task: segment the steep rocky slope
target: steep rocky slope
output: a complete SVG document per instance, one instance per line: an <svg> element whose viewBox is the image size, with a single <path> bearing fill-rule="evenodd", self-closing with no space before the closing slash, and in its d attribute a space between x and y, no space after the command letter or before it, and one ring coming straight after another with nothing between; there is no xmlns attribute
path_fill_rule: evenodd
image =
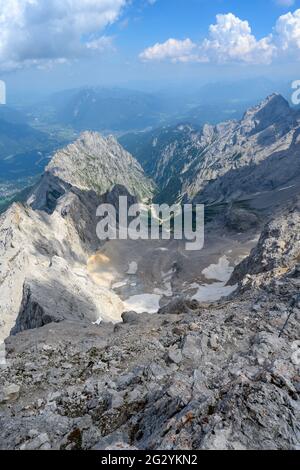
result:
<svg viewBox="0 0 300 470"><path fill-rule="evenodd" d="M249 256L236 267L229 283L235 285L238 281L243 289L250 289L262 284L267 285L288 272L300 262L300 199L298 198L286 207L282 208L276 219L270 221L265 227L262 233L257 246L252 251Z"/></svg>
<svg viewBox="0 0 300 470"><path fill-rule="evenodd" d="M95 208L100 201L95 195L87 195L90 206L80 193L69 192L61 199L52 215L15 204L0 218L0 307L1 317L0 340L6 338L13 327L15 332L43 325L53 321L60 321L66 318L79 319L86 318L90 321L97 321L100 316L109 320L120 319L122 305L115 295L97 287L88 276L86 264L89 256L99 245L94 229L96 223ZM90 213L89 207L94 208Z"/></svg>
<svg viewBox="0 0 300 470"><path fill-rule="evenodd" d="M119 195L126 195L135 203L135 198L131 193L140 197L151 196L152 184L145 176L139 164L111 138L105 139L95 133L84 133L80 139L70 146L56 153L40 183L28 200L29 205L15 204L0 218L0 341L8 336L12 328L14 333L30 328L42 326L50 322L58 322L68 318L86 319L90 322L100 320L119 321L123 308L122 301L113 293L96 285L88 275L87 262L89 258L101 246L96 234L96 211L99 204L107 202L117 205Z"/></svg>
<svg viewBox="0 0 300 470"><path fill-rule="evenodd" d="M250 290L240 291L229 299L205 304L180 298L172 300L155 315L128 312L122 315L123 323L93 325L86 315L86 305L76 301L76 310L58 324L53 322L35 330L28 330L7 339L0 369L0 422L1 426L0 449L223 449L294 450L300 448L299 370L300 365L299 340L299 290L300 286L298 233L300 227L299 206L296 202L291 208L267 226L258 245L249 258L235 270L242 282L244 274L256 276ZM31 289L33 300L46 290L36 291ZM55 272L62 281L67 271ZM48 295L53 295L56 285L52 284ZM23 223L21 214L18 223L22 229ZM31 309L29 317L34 321L35 317ZM60 291L60 302L65 301ZM55 257L54 264L61 262Z"/></svg>
<svg viewBox="0 0 300 470"><path fill-rule="evenodd" d="M184 125L173 128L166 128L129 138L123 137L122 142L141 162L148 174L155 179L162 192L160 198L171 200L184 197L207 203L225 202L239 200L261 191L268 191L288 185L299 184L300 175L299 150L300 113L292 109L282 95L274 94L258 105L248 110L241 121L230 121L213 126L205 125L200 131L190 125Z"/></svg>
<svg viewBox="0 0 300 470"><path fill-rule="evenodd" d="M208 305L179 302L178 308L167 308L155 315L128 313L123 316L124 322L117 325L104 325L96 326L70 321L46 326L35 331L27 331L6 341L6 364L0 373L1 382L0 413L1 432L0 449L199 449L280 449L288 450L300 448L299 410L299 352L296 341L299 337L299 310L295 311L281 339L278 335L286 319L291 293L299 287L299 279L284 278L279 288L253 292L232 301Z"/></svg>

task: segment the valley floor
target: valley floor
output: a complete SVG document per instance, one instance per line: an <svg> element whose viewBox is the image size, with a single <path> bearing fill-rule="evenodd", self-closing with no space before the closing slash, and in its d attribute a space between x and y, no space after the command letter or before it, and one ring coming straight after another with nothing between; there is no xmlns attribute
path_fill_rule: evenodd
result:
<svg viewBox="0 0 300 470"><path fill-rule="evenodd" d="M208 231L204 249L200 251L186 251L184 242L175 240L162 242L148 241L108 241L103 248L88 260L88 272L95 283L103 288L111 289L123 300L124 311L134 310L139 313L156 313L171 297L183 295L188 298L204 302L216 301L234 291L237 286L226 286L235 266L248 255L257 242L255 235L219 235Z"/></svg>

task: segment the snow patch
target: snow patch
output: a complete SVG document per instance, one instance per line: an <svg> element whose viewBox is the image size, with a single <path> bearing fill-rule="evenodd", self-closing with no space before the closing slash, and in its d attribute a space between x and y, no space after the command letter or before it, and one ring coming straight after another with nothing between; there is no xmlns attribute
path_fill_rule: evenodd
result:
<svg viewBox="0 0 300 470"><path fill-rule="evenodd" d="M137 313L146 313L153 314L158 312L160 308L161 295L153 294L143 294L137 295L131 297L124 301L124 307L126 311L133 311Z"/></svg>
<svg viewBox="0 0 300 470"><path fill-rule="evenodd" d="M193 300L197 300L199 302L212 302L220 300L223 297L227 297L237 289L238 285L232 286L226 286L226 284L229 280L234 270L226 256L224 256L219 259L218 264L213 264L208 267L202 271L206 279L220 281L209 284L205 284L201 285L196 283L191 285L190 288L197 289L197 293L192 297Z"/></svg>
<svg viewBox="0 0 300 470"><path fill-rule="evenodd" d="M231 275L233 272L234 268L230 266L230 263L226 256L222 256L219 260L218 264L213 264L208 267L202 271L202 274L209 280L217 280L222 282L225 283L229 280Z"/></svg>
<svg viewBox="0 0 300 470"><path fill-rule="evenodd" d="M131 275L136 275L138 270L138 263L133 261L129 264L129 268L126 274Z"/></svg>
<svg viewBox="0 0 300 470"><path fill-rule="evenodd" d="M198 289L197 293L192 297L192 300L196 300L199 302L212 302L220 300L223 297L227 297L237 289L238 285L232 286L225 286L224 283L214 283L209 285L202 285L195 284L191 287Z"/></svg>

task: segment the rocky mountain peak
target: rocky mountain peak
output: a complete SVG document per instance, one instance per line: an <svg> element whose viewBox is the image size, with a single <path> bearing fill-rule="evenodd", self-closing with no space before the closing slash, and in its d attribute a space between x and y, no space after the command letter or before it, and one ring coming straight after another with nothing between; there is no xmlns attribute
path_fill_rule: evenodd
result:
<svg viewBox="0 0 300 470"><path fill-rule="evenodd" d="M267 96L265 100L262 101L258 107L264 108L264 107L268 106L275 107L282 106L286 108L288 108L290 107L288 101L279 93L272 93L271 95Z"/></svg>
<svg viewBox="0 0 300 470"><path fill-rule="evenodd" d="M58 168L62 168L66 163L69 167L70 162L80 165L83 163L87 154L94 157L94 159L98 159L100 164L104 162L110 155L115 156L116 153L123 153L123 157L127 157L127 161L131 159L126 155L124 154L124 150L113 136L104 137L100 133L91 131L86 131L81 133L78 139L66 147L60 150L56 153L47 167L45 171L56 172Z"/></svg>
<svg viewBox="0 0 300 470"><path fill-rule="evenodd" d="M118 143L116 139L113 135L110 135L106 137L102 136L100 133L93 131L85 131L81 133L79 138L71 145L73 145L77 147L84 146L85 148L94 149L98 149L102 147L106 147L112 144L117 145L121 147Z"/></svg>
<svg viewBox="0 0 300 470"><path fill-rule="evenodd" d="M102 135L96 132L90 131L85 131L81 133L79 139L74 143L79 143L80 140L84 145L90 145L101 142L102 143L105 141L104 137L102 137Z"/></svg>
<svg viewBox="0 0 300 470"><path fill-rule="evenodd" d="M254 121L262 126L267 127L279 121L286 120L288 115L289 116L293 117L294 113L292 109L291 109L287 100L280 94L274 93L268 97L256 106L251 108L246 112L242 121L246 122L250 120Z"/></svg>
<svg viewBox="0 0 300 470"><path fill-rule="evenodd" d="M122 147L113 136L105 137L96 132L87 131L81 134L75 142L60 150L56 153L47 167L44 176L28 202L34 209L41 209L51 212L55 207L56 201L71 187L84 191L93 191L100 196L112 190L115 185L122 185L131 195L141 199L150 198L154 187L152 183L146 176L142 168L132 155L126 151Z"/></svg>

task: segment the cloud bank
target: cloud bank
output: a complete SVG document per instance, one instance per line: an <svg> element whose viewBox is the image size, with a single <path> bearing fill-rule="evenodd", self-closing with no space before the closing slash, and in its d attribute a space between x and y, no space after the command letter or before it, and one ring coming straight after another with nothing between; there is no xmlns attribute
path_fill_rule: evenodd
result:
<svg viewBox="0 0 300 470"><path fill-rule="evenodd" d="M269 64L278 59L287 58L293 60L300 60L300 8L293 13L290 12L279 17L271 33L262 39L258 39L253 35L251 27L248 21L243 21L232 13L217 15L216 23L210 26L208 37L202 43L197 45L188 38L183 40L174 39L170 39L163 43L158 43L153 46L146 49L140 54L140 59L144 61L161 61L168 60L174 62L202 62L222 64L227 63Z"/></svg>
<svg viewBox="0 0 300 470"><path fill-rule="evenodd" d="M54 63L59 63L78 58L97 51L102 51L107 47L111 47L111 38L102 34L104 29L118 19L128 0L0 0L0 70L10 70L29 65L35 65L42 66Z"/></svg>

